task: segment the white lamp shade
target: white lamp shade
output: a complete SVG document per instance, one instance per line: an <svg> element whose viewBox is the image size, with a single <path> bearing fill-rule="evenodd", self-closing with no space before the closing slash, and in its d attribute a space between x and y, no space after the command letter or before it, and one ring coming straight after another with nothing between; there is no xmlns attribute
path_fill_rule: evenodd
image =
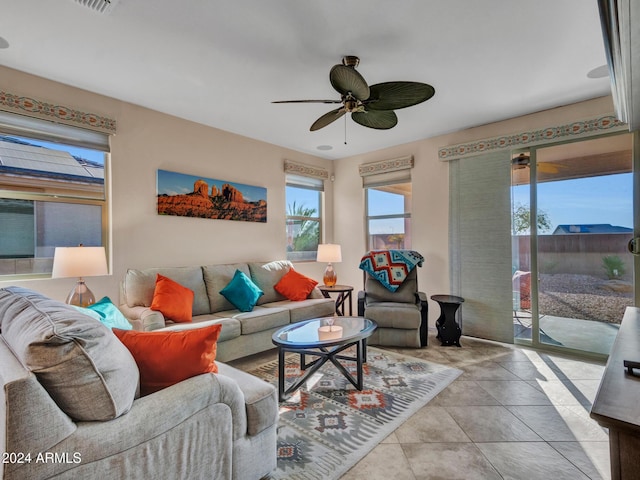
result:
<svg viewBox="0 0 640 480"><path fill-rule="evenodd" d="M317 251L317 262L324 262L333 263L342 261L341 250L341 246L337 244L319 244Z"/></svg>
<svg viewBox="0 0 640 480"><path fill-rule="evenodd" d="M77 247L55 247L52 275L53 278L82 277L107 275L108 271L105 251L105 247L88 247L81 246Z"/></svg>

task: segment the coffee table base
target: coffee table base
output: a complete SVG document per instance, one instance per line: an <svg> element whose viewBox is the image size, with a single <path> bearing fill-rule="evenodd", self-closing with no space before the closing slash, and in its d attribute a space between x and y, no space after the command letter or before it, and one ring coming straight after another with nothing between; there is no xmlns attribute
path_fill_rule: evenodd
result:
<svg viewBox="0 0 640 480"><path fill-rule="evenodd" d="M363 390L363 364L366 363L366 339L362 339L357 341L334 347L320 347L312 349L289 348L284 346L278 346L278 387L279 401L282 402L290 398L291 394L300 388L306 381L311 376L323 366L327 361L331 361L342 374L353 386L359 390ZM300 369L305 372L302 376L295 381L289 388L286 388L285 381L285 352L300 353ZM356 378L354 378L340 362L339 360L357 361ZM355 345L356 347L356 356L352 357L339 354L348 348ZM306 355L318 357L318 358L308 363L304 360Z"/></svg>

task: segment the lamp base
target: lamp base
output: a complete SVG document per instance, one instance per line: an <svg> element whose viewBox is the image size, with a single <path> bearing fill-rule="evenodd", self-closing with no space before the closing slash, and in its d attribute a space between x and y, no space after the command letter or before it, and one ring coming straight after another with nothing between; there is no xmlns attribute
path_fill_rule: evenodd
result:
<svg viewBox="0 0 640 480"><path fill-rule="evenodd" d="M92 291L88 288L83 280L79 279L75 286L70 292L66 300L67 305L68 304L82 307L86 307L95 303L96 301L95 297Z"/></svg>
<svg viewBox="0 0 640 480"><path fill-rule="evenodd" d="M337 275L331 263L330 262L327 266L323 275L323 281L325 286L331 287L335 286L337 282Z"/></svg>

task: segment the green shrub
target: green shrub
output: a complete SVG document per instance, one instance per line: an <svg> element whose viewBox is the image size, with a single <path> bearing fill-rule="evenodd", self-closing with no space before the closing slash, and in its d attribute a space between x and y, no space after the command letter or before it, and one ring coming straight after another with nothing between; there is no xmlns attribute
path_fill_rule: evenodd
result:
<svg viewBox="0 0 640 480"><path fill-rule="evenodd" d="M603 266L609 279L616 279L622 277L626 271L624 263L622 259L615 255L610 256L605 256L602 258Z"/></svg>

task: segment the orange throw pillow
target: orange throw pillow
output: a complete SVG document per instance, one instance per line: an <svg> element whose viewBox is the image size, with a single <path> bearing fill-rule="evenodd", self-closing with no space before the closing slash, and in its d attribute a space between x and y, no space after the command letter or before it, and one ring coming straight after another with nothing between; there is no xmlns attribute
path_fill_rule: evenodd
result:
<svg viewBox="0 0 640 480"><path fill-rule="evenodd" d="M217 373L218 369L215 360L217 349L217 342L222 326L217 324L210 326L182 331L144 332L140 331L113 329L114 333L129 350L134 358L140 373L141 395L147 395L197 375L205 373Z"/></svg>
<svg viewBox="0 0 640 480"><path fill-rule="evenodd" d="M318 282L297 272L292 267L280 280L274 287L276 291L284 296L288 299L294 301L298 301L305 300L318 283Z"/></svg>
<svg viewBox="0 0 640 480"><path fill-rule="evenodd" d="M194 292L169 278L159 274L157 274L153 299L150 308L153 310L159 311L167 318L175 322L180 323L191 322L194 297Z"/></svg>

